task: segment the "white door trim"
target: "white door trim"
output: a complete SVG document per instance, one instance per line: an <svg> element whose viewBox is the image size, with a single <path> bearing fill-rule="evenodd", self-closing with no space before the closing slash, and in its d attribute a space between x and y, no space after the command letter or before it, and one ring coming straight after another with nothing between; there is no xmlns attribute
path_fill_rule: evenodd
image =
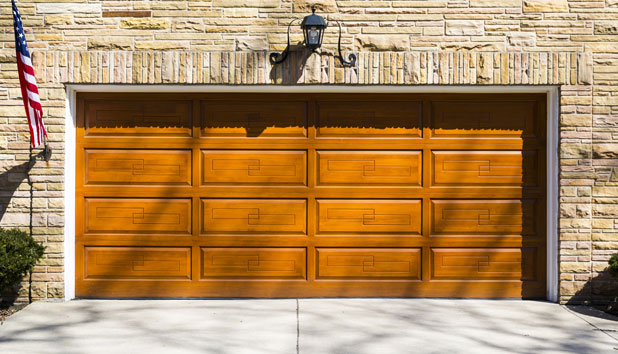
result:
<svg viewBox="0 0 618 354"><path fill-rule="evenodd" d="M64 276L65 292L65 300L75 299L75 190L76 168L76 92L142 92L146 93L163 92L179 93L184 92L248 92L275 93L279 92L334 93L547 93L547 237L547 300L554 302L558 302L558 204L559 172L558 148L559 138L559 88L555 86L494 86L452 85L444 86L432 85L414 86L378 85L332 86L319 85L311 86L285 86L263 85L242 86L226 85L66 85L65 155L65 184L64 201L65 211L64 248L65 272Z"/></svg>

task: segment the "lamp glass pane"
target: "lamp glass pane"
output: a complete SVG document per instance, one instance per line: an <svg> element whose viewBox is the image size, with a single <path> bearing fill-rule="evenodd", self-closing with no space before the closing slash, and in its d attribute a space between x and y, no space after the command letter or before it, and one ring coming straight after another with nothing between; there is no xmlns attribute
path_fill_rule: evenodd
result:
<svg viewBox="0 0 618 354"><path fill-rule="evenodd" d="M307 34L307 38L306 38L308 47L309 46L319 46L320 42L320 32L317 28L313 27L308 29Z"/></svg>

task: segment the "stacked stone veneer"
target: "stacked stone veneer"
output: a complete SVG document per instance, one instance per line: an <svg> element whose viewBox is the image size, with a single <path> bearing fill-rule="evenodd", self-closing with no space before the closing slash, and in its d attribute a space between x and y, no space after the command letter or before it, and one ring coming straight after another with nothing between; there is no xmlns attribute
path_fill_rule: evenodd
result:
<svg viewBox="0 0 618 354"><path fill-rule="evenodd" d="M560 88L560 174L559 209L560 301L604 301L618 294L618 285L603 272L610 255L618 250L618 24L618 0L579 1L561 0L340 1L330 0L217 0L155 1L18 0L40 85L44 116L55 153L50 163L38 162L30 171L33 188L33 234L47 245L47 254L33 275L33 295L37 300L64 296L63 226L65 83L118 84L300 85L305 84L390 85L554 85ZM29 136L21 101L14 55L11 10L8 0L0 6L0 20L3 25L0 55L0 144L1 226L28 227L30 202L26 171ZM287 40L286 31L290 19L305 16L313 2L328 18L343 21L343 49L358 54L357 67L344 69L333 56L337 41L337 26L329 27L321 55L298 50L282 65L273 68L268 61L268 51L284 49ZM291 43L296 47L302 35L294 28Z"/></svg>

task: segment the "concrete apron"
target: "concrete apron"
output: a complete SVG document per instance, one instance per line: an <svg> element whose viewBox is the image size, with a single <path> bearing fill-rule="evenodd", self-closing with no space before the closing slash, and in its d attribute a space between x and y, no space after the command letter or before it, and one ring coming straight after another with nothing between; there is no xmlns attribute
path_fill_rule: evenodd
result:
<svg viewBox="0 0 618 354"><path fill-rule="evenodd" d="M545 302L504 300L373 299L287 299L275 300L85 300L62 303L37 302L9 318L0 328L0 353L64 353L209 353L226 354L261 353L265 354L324 353L376 354L387 353L618 353L618 321L588 308L569 308Z"/></svg>

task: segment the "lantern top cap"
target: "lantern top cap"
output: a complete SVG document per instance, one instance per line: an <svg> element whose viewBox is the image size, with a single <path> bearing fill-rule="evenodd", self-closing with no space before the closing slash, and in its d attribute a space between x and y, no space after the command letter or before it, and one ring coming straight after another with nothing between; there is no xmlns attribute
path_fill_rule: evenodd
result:
<svg viewBox="0 0 618 354"><path fill-rule="evenodd" d="M314 7L316 6L312 7L312 14L305 17L302 22L301 24L301 28L312 27L319 27L326 28L327 24L323 17L320 16L315 14L316 8Z"/></svg>

